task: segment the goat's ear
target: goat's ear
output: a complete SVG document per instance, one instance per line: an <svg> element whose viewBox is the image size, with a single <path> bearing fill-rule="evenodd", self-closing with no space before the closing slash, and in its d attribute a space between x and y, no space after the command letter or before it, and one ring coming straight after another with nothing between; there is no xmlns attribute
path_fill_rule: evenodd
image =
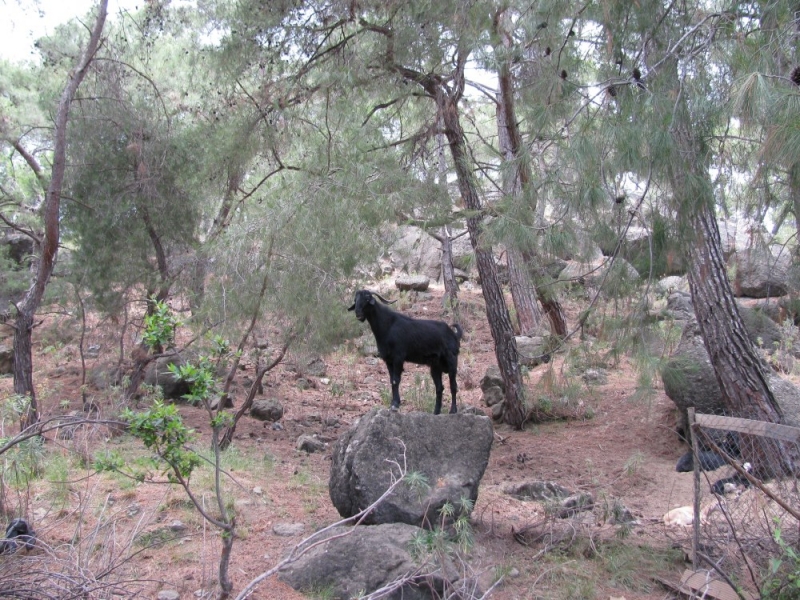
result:
<svg viewBox="0 0 800 600"><path fill-rule="evenodd" d="M354 303L346 310L350 311L354 311L355 309L355 303Z"/></svg>

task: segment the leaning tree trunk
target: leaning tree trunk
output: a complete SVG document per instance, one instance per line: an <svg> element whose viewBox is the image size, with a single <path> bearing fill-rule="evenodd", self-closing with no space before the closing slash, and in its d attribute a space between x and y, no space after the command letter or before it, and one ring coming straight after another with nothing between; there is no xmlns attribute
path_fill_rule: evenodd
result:
<svg viewBox="0 0 800 600"><path fill-rule="evenodd" d="M71 104L77 90L84 78L99 46L107 12L107 0L100 0L96 19L87 45L75 69L70 72L69 79L60 97L54 124L54 141L51 176L46 193L44 209L44 234L34 280L25 297L16 307L14 350L15 357L14 376L14 393L28 397L30 401L28 412L21 421L22 429L39 421L39 410L33 385L32 332L35 314L40 305L56 261L60 235L59 224L61 191L66 169L66 132Z"/></svg>
<svg viewBox="0 0 800 600"><path fill-rule="evenodd" d="M441 103L444 116L445 132L449 142L461 194L467 208L471 215L466 220L479 274L489 322L495 346L495 352L506 390L504 420L514 427L522 428L527 417L524 400L524 391L519 365L516 343L508 309L498 279L496 266L491 248L484 246L482 238L483 226L479 215L482 209L480 198L470 169L464 134L459 121L457 102L443 90L439 90L438 98Z"/></svg>
<svg viewBox="0 0 800 600"><path fill-rule="evenodd" d="M765 377L765 367L748 336L734 297L722 254L719 230L714 209L713 188L708 174L705 148L699 136L692 128L686 107L679 105L671 133L677 153L670 163L669 172L681 231L687 238L685 246L690 269L688 279L697 321L728 412L737 417L778 423L783 422L783 416ZM765 437L742 435L742 455L752 464L754 474L768 478L782 473L793 474L798 473L796 452L789 444Z"/></svg>

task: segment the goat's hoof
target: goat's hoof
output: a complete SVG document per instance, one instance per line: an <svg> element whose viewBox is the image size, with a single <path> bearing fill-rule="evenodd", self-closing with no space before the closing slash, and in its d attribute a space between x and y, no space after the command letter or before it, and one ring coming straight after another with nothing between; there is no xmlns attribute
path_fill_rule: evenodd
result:
<svg viewBox="0 0 800 600"><path fill-rule="evenodd" d="M399 406L392 405L390 408L391 411L394 412L398 412L399 408Z"/></svg>

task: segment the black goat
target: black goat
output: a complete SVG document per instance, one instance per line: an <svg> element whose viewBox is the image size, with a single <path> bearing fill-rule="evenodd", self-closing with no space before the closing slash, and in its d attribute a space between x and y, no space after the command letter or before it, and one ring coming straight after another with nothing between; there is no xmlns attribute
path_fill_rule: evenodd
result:
<svg viewBox="0 0 800 600"><path fill-rule="evenodd" d="M713 471L727 464L724 458L719 454L713 451L699 451L700 463L700 469L703 471ZM676 472L689 472L694 470L694 456L691 450L680 457L676 465Z"/></svg>
<svg viewBox="0 0 800 600"><path fill-rule="evenodd" d="M5 539L0 539L0 554L8 552L12 553L16 551L20 545L27 550L33 549L35 542L35 533L28 525L24 519L17 518L11 521L6 530L5 535Z"/></svg>
<svg viewBox="0 0 800 600"><path fill-rule="evenodd" d="M463 330L457 323L451 327L442 321L415 319L396 312L377 302L376 297L386 304L392 303L376 293L366 290L360 290L355 293L355 301L347 310L354 311L359 321L368 321L376 340L378 351L388 368L392 389L392 410L398 410L400 405L399 387L405 361L430 366L430 372L435 386L436 398L434 414L440 414L444 387L442 381L443 372L448 372L452 399L450 413L457 413L456 395L457 391L456 381L458 357Z"/></svg>

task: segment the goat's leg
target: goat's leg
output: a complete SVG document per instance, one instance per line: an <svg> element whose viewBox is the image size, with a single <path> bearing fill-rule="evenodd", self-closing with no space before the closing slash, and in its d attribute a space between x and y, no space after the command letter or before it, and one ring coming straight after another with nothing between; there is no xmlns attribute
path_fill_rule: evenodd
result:
<svg viewBox="0 0 800 600"><path fill-rule="evenodd" d="M451 401L450 414L457 414L457 404L456 397L457 393L456 370L452 368L449 372L449 376L451 396L452 400Z"/></svg>
<svg viewBox="0 0 800 600"><path fill-rule="evenodd" d="M442 378L443 372L439 367L432 366L430 372L435 386L436 398L434 413L436 415L440 414L441 410L443 393L444 386L443 385Z"/></svg>
<svg viewBox="0 0 800 600"><path fill-rule="evenodd" d="M390 365L387 362L392 390L392 396L391 411L398 411L400 406L400 400L399 389L403 368L402 363Z"/></svg>

